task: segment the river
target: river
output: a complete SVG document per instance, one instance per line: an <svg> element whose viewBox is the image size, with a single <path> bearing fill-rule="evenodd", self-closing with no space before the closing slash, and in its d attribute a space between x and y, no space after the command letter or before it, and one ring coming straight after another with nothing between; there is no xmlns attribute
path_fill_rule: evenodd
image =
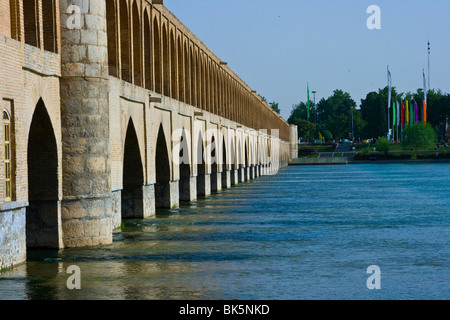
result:
<svg viewBox="0 0 450 320"><path fill-rule="evenodd" d="M0 299L75 299L228 300L375 299L450 299L450 285L448 279L450 268L450 164L369 164L340 166L299 166L282 169L277 175L261 177L191 203L182 204L179 209L160 211L154 219L124 221L121 231L114 233L113 245L92 248L68 249L56 251L29 251L26 263L0 275ZM72 265L78 266L81 274L81 290L67 289L67 268ZM367 268L373 265L379 266L378 282L382 288L369 290Z"/></svg>

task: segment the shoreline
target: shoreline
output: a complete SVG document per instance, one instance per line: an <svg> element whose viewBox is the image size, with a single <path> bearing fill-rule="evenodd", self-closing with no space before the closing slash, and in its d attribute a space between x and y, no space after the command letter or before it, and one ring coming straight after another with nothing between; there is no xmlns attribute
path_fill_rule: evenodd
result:
<svg viewBox="0 0 450 320"><path fill-rule="evenodd" d="M348 164L380 164L399 163L450 163L450 159L419 159L413 160L409 159L392 159L390 160L358 160L348 161Z"/></svg>
<svg viewBox="0 0 450 320"><path fill-rule="evenodd" d="M297 159L306 159L304 158L298 158L290 162L288 166L292 166L323 165L341 165L364 164L396 164L400 163L411 164L422 164L427 163L431 164L440 163L450 163L450 159L418 159L414 160L402 159L380 160L348 160L344 158L346 160L336 161L318 161L319 158L307 158L306 157L307 161L302 161ZM333 158L336 159L344 159L342 158Z"/></svg>

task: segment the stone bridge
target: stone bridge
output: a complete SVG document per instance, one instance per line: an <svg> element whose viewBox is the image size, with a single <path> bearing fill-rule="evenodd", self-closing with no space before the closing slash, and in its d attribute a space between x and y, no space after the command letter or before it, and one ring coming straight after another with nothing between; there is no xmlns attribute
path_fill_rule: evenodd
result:
<svg viewBox="0 0 450 320"><path fill-rule="evenodd" d="M0 169L0 264L7 267L25 261L27 250L33 248L60 248L111 244L113 231L119 227L122 219L142 219L156 216L158 208L175 208L182 201L191 201L262 175L275 173L296 155L297 139L295 127L291 127L275 112L243 81L166 8L161 0L0 0L0 99L2 114Z"/></svg>

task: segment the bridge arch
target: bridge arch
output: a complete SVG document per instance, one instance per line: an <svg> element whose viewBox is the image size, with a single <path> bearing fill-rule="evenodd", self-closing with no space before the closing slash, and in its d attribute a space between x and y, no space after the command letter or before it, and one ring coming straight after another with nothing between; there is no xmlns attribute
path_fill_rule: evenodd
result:
<svg viewBox="0 0 450 320"><path fill-rule="evenodd" d="M159 26L158 19L154 16L153 23L153 38L152 36L153 44L153 62L152 66L154 70L154 91L160 94L164 93L163 92L162 87L162 67L161 44L160 30Z"/></svg>
<svg viewBox="0 0 450 320"><path fill-rule="evenodd" d="M143 19L144 23L144 61L144 73L143 71L144 76L145 88L149 90L153 90L152 69L152 42L151 23L150 16L148 8L145 8Z"/></svg>
<svg viewBox="0 0 450 320"><path fill-rule="evenodd" d="M228 188L229 184L229 177L228 166L227 147L226 142L225 135L223 135L222 142L222 164L221 183L222 189Z"/></svg>
<svg viewBox="0 0 450 320"><path fill-rule="evenodd" d="M139 143L134 123L131 117L130 118L128 124L124 142L122 185L123 184L121 199L122 217L125 218L142 218L144 215L143 196L144 174L144 170Z"/></svg>
<svg viewBox="0 0 450 320"><path fill-rule="evenodd" d="M120 16L120 32L121 66L121 76L122 80L132 83L132 80L131 51L130 32L129 20L130 14L129 15L128 5L126 0L120 0L119 6Z"/></svg>
<svg viewBox="0 0 450 320"><path fill-rule="evenodd" d="M205 151L204 144L201 132L198 136L197 145L197 164L196 162L197 168L197 196L204 196L207 194L206 185L206 172Z"/></svg>
<svg viewBox="0 0 450 320"><path fill-rule="evenodd" d="M176 43L174 33L174 29L170 28L169 44L170 70L170 96L171 98L180 100L179 98L178 81L179 81L178 76L179 76L177 67L178 69L177 61L178 63L177 50Z"/></svg>
<svg viewBox="0 0 450 320"><path fill-rule="evenodd" d="M184 128L183 127L179 145L180 145L179 156L179 178L180 176L179 185L179 197L181 201L188 201L192 200L191 189L191 160L189 144L190 144Z"/></svg>
<svg viewBox="0 0 450 320"><path fill-rule="evenodd" d="M164 132L163 125L161 124L158 131L157 137L155 159L156 176L155 191L155 202L156 208L171 208L170 189L171 171L169 153L167 141L166 136Z"/></svg>
<svg viewBox="0 0 450 320"><path fill-rule="evenodd" d="M116 19L117 5L115 0L106 0L106 12L107 30L108 52L108 63L109 75L116 77L118 77L118 63L119 59L118 54L119 51L117 47L118 29Z"/></svg>
<svg viewBox="0 0 450 320"><path fill-rule="evenodd" d="M184 74L185 72L184 79L185 99L186 104L192 104L191 101L191 89L192 83L191 85L190 66L191 62L189 52L188 46L188 42L187 40L183 40L184 45Z"/></svg>
<svg viewBox="0 0 450 320"><path fill-rule="evenodd" d="M39 99L33 114L29 130L27 150L28 182L28 199L29 205L26 210L26 243L28 248L58 248L62 247L61 217L59 199L58 164L58 152L56 139L53 126L46 107L42 99Z"/></svg>
<svg viewBox="0 0 450 320"><path fill-rule="evenodd" d="M162 47L163 57L162 61L163 75L163 94L168 97L171 97L170 78L170 56L169 39L168 30L165 22L163 22L162 25Z"/></svg>
<svg viewBox="0 0 450 320"><path fill-rule="evenodd" d="M177 73L178 81L178 99L183 102L186 103L185 90L185 74L184 69L185 65L184 54L185 54L184 47L182 43L182 40L180 36L178 36L177 41L177 46L178 48L176 56L178 67Z"/></svg>
<svg viewBox="0 0 450 320"><path fill-rule="evenodd" d="M211 175L210 182L211 180L211 190L212 192L216 192L220 190L221 189L220 185L221 181L218 176L219 172L219 153L218 142L216 142L216 138L214 134L212 134L211 137L211 149L210 153Z"/></svg>
<svg viewBox="0 0 450 320"><path fill-rule="evenodd" d="M133 78L134 84L138 86L142 86L142 48L141 27L141 23L140 10L138 7L137 1L133 1L132 8L132 22L133 28L132 26L133 33L132 31L133 43Z"/></svg>

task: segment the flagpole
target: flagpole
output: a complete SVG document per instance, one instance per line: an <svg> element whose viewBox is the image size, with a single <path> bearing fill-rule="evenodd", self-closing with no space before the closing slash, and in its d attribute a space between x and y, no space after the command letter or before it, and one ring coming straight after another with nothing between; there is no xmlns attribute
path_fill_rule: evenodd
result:
<svg viewBox="0 0 450 320"><path fill-rule="evenodd" d="M388 122L387 120L388 126L388 132L387 137L388 135L388 139L390 142L390 105L391 101L390 82L390 77L389 66L387 66L387 70L388 86L388 113L387 111L388 117Z"/></svg>
<svg viewBox="0 0 450 320"><path fill-rule="evenodd" d="M430 41L428 41L428 89L431 89L430 84Z"/></svg>

